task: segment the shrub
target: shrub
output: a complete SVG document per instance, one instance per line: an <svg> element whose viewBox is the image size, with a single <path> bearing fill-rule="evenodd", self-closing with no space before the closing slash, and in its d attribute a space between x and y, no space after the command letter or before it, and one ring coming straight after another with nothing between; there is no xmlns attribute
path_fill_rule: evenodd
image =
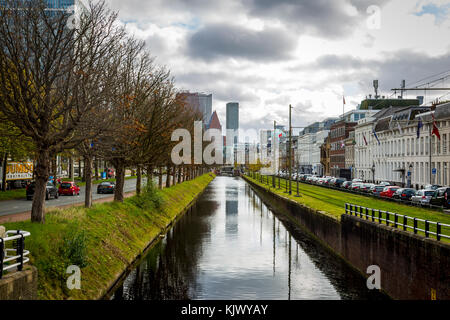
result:
<svg viewBox="0 0 450 320"><path fill-rule="evenodd" d="M133 199L133 204L142 209L153 209L151 208L159 209L161 208L163 204L163 200L158 190L154 185L155 184L151 181L145 185L141 194Z"/></svg>
<svg viewBox="0 0 450 320"><path fill-rule="evenodd" d="M76 227L71 227L68 231L64 236L62 244L62 255L69 264L74 265L82 268L87 266L87 236L85 231L80 229Z"/></svg>

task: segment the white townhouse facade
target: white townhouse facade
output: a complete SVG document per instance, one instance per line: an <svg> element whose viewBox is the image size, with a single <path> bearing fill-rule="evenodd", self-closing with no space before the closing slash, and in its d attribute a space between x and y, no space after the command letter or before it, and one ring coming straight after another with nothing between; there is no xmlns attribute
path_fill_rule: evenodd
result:
<svg viewBox="0 0 450 320"><path fill-rule="evenodd" d="M375 112L358 121L358 125L355 127L354 138L356 143L354 147L354 177L362 180L372 182L375 180L374 173L374 164L375 164L373 156L374 155L377 142L373 134L373 130L376 120L373 116L377 113Z"/></svg>
<svg viewBox="0 0 450 320"><path fill-rule="evenodd" d="M324 175L323 165L321 163L321 146L324 140L328 135L330 131L328 130L323 130L313 133L308 133L298 137L295 152L295 156L298 166L301 173L313 174Z"/></svg>
<svg viewBox="0 0 450 320"><path fill-rule="evenodd" d="M361 120L355 130L355 157L356 177L370 182L374 180L378 183L383 181L387 181L402 186L410 186L420 190L429 184L450 185L450 104L437 105L436 110L430 111L430 107L399 107L384 109L370 119ZM440 132L441 140L438 140L436 136L430 134L432 127L432 117L433 113ZM421 119L423 126L420 131L419 139L417 135L419 119ZM378 140L374 137L373 130L377 133ZM367 146L364 140L366 136Z"/></svg>

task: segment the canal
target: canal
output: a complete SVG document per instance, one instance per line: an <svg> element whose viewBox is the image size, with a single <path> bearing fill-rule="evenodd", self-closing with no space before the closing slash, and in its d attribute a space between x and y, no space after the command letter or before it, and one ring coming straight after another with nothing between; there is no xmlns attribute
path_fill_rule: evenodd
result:
<svg viewBox="0 0 450 320"><path fill-rule="evenodd" d="M136 269L132 271L111 298L119 300L163 300L167 299L250 300L298 300L309 299L313 300L386 299L384 295L367 289L365 278L304 233L300 228L280 219L270 210L264 204L245 181L240 178L217 177L208 187L198 201L148 253Z"/></svg>

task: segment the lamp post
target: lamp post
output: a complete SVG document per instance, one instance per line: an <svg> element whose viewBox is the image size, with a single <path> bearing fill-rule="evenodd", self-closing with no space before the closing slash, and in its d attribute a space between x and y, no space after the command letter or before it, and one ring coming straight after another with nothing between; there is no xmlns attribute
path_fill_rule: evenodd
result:
<svg viewBox="0 0 450 320"><path fill-rule="evenodd" d="M408 178L407 179L408 188L409 188L413 187L411 186L412 178L412 171L413 165L412 162L409 166L409 170L407 174Z"/></svg>
<svg viewBox="0 0 450 320"><path fill-rule="evenodd" d="M375 185L375 163L373 163L372 170L373 182Z"/></svg>

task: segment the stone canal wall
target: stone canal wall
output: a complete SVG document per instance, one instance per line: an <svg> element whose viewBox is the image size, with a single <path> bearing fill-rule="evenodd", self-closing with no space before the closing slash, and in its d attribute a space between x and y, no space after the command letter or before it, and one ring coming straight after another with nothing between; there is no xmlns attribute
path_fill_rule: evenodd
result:
<svg viewBox="0 0 450 320"><path fill-rule="evenodd" d="M262 199L275 213L285 215L300 226L308 233L361 273L367 277L367 267L374 265L379 266L381 271L381 287L390 296L395 299L450 300L450 245L409 233L401 230L371 222L360 218L343 214L340 221L324 212L317 211L274 193L273 193L247 179L247 181Z"/></svg>
<svg viewBox="0 0 450 320"><path fill-rule="evenodd" d="M37 269L33 266L25 266L21 272L15 272L4 275L0 282L0 300L35 300L37 297L37 288L38 274Z"/></svg>

